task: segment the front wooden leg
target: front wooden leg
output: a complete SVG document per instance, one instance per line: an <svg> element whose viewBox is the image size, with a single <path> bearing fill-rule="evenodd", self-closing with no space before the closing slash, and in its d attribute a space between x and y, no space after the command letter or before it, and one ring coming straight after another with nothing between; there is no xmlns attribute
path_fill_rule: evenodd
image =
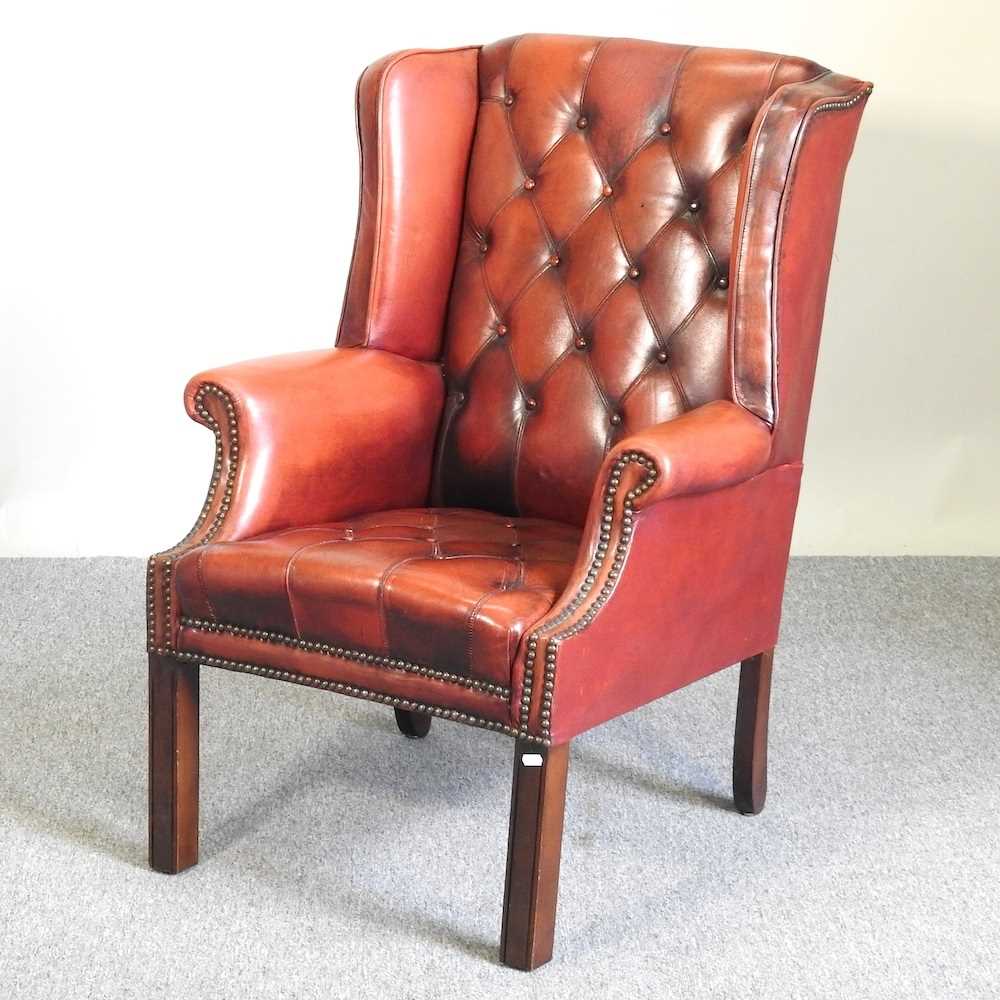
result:
<svg viewBox="0 0 1000 1000"><path fill-rule="evenodd" d="M569 743L549 748L519 739L515 746L507 870L501 939L501 962L514 968L530 972L552 958L555 923L569 749Z"/></svg>
<svg viewBox="0 0 1000 1000"><path fill-rule="evenodd" d="M773 653L772 649L745 660L741 664L733 759L733 787L735 804L739 812L748 815L759 813L764 808L767 786L767 756L768 722Z"/></svg>
<svg viewBox="0 0 1000 1000"><path fill-rule="evenodd" d="M198 859L199 710L199 665L180 662L170 657L151 653L149 657L149 864L156 871L176 874L196 864Z"/></svg>

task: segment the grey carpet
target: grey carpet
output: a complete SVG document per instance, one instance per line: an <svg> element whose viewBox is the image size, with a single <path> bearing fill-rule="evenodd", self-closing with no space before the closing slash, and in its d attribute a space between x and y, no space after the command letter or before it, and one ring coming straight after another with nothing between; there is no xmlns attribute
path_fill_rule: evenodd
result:
<svg viewBox="0 0 1000 1000"><path fill-rule="evenodd" d="M737 672L731 669L577 740L572 753L556 959L531 976L505 969L497 961L512 743L501 737L438 721L422 744L400 738L387 708L217 670L202 671L202 863L178 878L154 874L145 867L145 677L142 618L143 564L138 560L0 560L0 996L22 998L236 998L443 997L918 998L996 997L1000 978L1000 560L959 559L813 559L793 561L775 675L769 803L761 817L740 817L730 806L729 772Z"/></svg>

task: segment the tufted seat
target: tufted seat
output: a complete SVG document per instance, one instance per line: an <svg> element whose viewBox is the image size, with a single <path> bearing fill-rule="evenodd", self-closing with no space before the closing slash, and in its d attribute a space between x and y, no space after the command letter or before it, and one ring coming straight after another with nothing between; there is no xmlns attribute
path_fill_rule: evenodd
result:
<svg viewBox="0 0 1000 1000"><path fill-rule="evenodd" d="M559 523L530 518L511 518L469 509L409 509L361 516L344 522L280 531L241 541L210 544L188 552L177 561L176 570L185 649L197 649L204 633L241 634L309 649L318 646L335 657L353 657L384 670L415 673L508 698L513 658L524 633L551 608L569 578L579 544L579 529Z"/></svg>
<svg viewBox="0 0 1000 1000"><path fill-rule="evenodd" d="M174 873L197 862L198 686L201 666L290 682L390 706L404 736L426 737L436 716L516 740L501 954L506 964L529 970L551 958L568 751L577 735L731 665L741 663L733 762L733 797L740 812L757 813L764 803L769 687L842 182L871 85L794 56L610 38L527 34L482 46L397 52L366 68L355 92L362 173L358 227L335 348L237 363L197 374L184 391L187 412L215 435L215 460L207 499L189 535L149 560L146 591L150 692L150 859L155 869Z"/></svg>

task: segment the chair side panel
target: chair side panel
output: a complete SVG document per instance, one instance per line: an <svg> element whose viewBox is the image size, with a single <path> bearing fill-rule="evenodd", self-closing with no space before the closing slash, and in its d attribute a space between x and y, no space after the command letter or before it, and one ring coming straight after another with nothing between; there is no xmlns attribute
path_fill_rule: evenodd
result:
<svg viewBox="0 0 1000 1000"><path fill-rule="evenodd" d="M477 47L438 51L408 51L388 56L367 68L360 78L357 91L357 112L361 167L361 188L357 236L337 342L338 346L371 346L424 361L438 358L461 224L466 176L477 108Z"/></svg>

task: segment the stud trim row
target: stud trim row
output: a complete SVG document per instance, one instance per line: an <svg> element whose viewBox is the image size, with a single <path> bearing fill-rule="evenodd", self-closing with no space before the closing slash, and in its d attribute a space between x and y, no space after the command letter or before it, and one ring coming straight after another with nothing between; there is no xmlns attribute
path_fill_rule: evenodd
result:
<svg viewBox="0 0 1000 1000"><path fill-rule="evenodd" d="M284 681L318 689L327 690L409 711L415 711L520 738L525 738L537 743L545 743L541 738L530 736L522 737L519 731L502 722L482 718L469 713L385 694L355 685L319 678L265 665L247 663L164 648L151 649L151 652L187 662L195 662L202 665Z"/></svg>
<svg viewBox="0 0 1000 1000"><path fill-rule="evenodd" d="M818 105L814 110L814 113L820 113L826 111L846 109L852 107L869 96L873 90L873 86L869 85L852 97L833 101Z"/></svg>
<svg viewBox="0 0 1000 1000"><path fill-rule="evenodd" d="M542 700L539 725L542 742L549 746L551 734L551 714L559 645L562 641L583 631L592 621L614 591L630 545L634 526L634 502L652 487L659 475L654 460L639 452L626 452L619 457L612 467L604 495L601 528L595 553L584 581L577 593L564 609L530 636L527 645L518 734L519 738L534 738L528 730L539 645L543 646L544 663ZM608 559L615 520L616 503L624 471L633 463L646 471L637 485L627 491L621 506L619 537L603 583L583 612L567 628L561 628L586 602L588 597L597 585Z"/></svg>
<svg viewBox="0 0 1000 1000"><path fill-rule="evenodd" d="M395 669L454 684L489 695L505 702L510 702L511 692L509 688L489 682L454 674L428 667L395 657L377 654L293 637L277 632L230 624L182 617L180 625L196 631L229 634L248 639L278 644L387 669Z"/></svg>
<svg viewBox="0 0 1000 1000"><path fill-rule="evenodd" d="M212 430L215 437L215 450L213 470L207 494L200 513L195 523L183 539L169 549L151 556L147 565L147 645L151 648L157 644L156 625L156 571L160 567L160 591L162 603L163 645L169 650L173 644L171 632L172 610L172 593L171 582L173 559L202 532L195 545L207 544L220 530L230 509L236 476L239 468L240 451L235 404L227 392L217 385L206 383L199 387L194 398L194 409L200 421ZM225 409L228 434L228 456L225 452L222 426L205 405L208 395L219 399ZM224 460L228 457L228 466L218 508L209 522L209 516L218 498Z"/></svg>

